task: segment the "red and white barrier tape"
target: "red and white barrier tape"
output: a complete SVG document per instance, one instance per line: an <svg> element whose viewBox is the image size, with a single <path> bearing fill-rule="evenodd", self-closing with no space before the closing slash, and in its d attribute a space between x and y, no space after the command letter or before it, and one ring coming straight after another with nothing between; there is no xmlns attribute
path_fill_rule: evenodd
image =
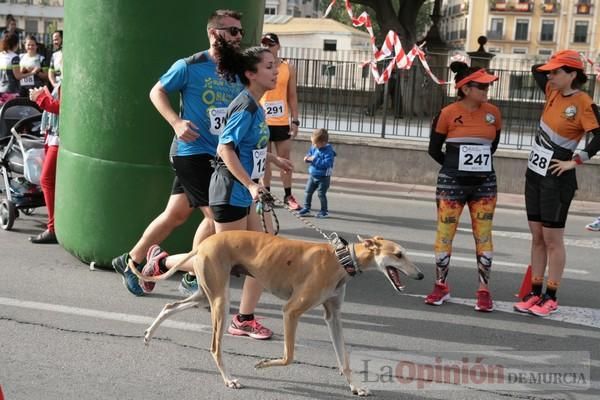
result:
<svg viewBox="0 0 600 400"><path fill-rule="evenodd" d="M358 18L354 17L349 0L345 0L345 6L354 27L365 26L369 34L373 52L373 59L364 63L363 65L370 64L371 68L371 72L377 84L382 84L388 81L394 68L410 70L414 62L414 59L418 57L421 63L432 80L439 84L446 84L447 82L436 77L432 72L426 60L424 50L415 44L408 54L404 51L397 33L391 30L386 35L383 45L378 49L375 43L375 38L370 17L366 11L361 14ZM392 59L380 75L376 62L391 58ZM323 18L327 17L337 0L332 0L325 12Z"/></svg>

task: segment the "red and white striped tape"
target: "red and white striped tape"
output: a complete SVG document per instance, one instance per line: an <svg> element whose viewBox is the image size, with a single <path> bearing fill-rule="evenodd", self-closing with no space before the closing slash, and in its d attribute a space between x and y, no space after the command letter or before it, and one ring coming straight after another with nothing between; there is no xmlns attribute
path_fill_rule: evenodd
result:
<svg viewBox="0 0 600 400"><path fill-rule="evenodd" d="M363 65L370 64L372 74L377 84L382 84L388 81L394 68L410 70L414 62L414 59L418 57L426 71L433 81L439 84L446 84L447 82L436 77L432 72L426 60L425 54L421 47L414 45L408 54L404 51L397 33L391 30L386 35L383 45L378 49L375 43L375 37L372 27L371 18L365 10L358 18L354 17L349 0L345 0L345 6L354 27L359 27L364 25L369 33L373 52L373 59L364 63ZM391 60L381 74L379 73L376 62L391 58ZM323 18L327 17L337 0L332 0L325 12Z"/></svg>

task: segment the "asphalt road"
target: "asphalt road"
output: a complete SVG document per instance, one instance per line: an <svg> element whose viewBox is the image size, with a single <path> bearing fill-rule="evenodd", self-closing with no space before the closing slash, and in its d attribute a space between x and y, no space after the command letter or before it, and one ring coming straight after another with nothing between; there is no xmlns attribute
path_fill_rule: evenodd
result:
<svg viewBox="0 0 600 400"><path fill-rule="evenodd" d="M510 308L529 257L529 236L523 210L516 206L498 208L495 219L495 260L491 287L497 310L487 315L473 311L477 274L468 214L464 214L455 242L449 281L452 289L453 302L440 307L425 306L422 299L432 288L434 273L432 246L435 234L435 209L432 199L405 199L362 190L331 190L330 197L331 219L313 221L326 231L335 231L348 240L361 236L378 235L402 243L426 275L424 281L407 281L406 291L399 295L378 272L357 276L350 281L344 306L344 331L358 383L370 387L377 399L596 399L600 394L600 308L597 301L599 235L582 229L591 216L571 215L566 232L568 264L559 293L560 312L547 319L513 313ZM115 272L90 269L58 246L31 245L26 237L42 228L45 217L42 210L16 221L14 232L0 232L0 381L6 400L35 399L239 399L324 399L352 397L338 370L321 309L314 309L301 318L297 336L296 362L289 367L254 370L254 364L264 358L279 357L283 350L281 300L265 293L257 312L275 333L273 340L262 342L228 336L224 337L225 361L230 371L245 387L240 391L224 388L210 354L210 314L204 309L185 311L162 325L149 347L143 345L142 334L166 302L182 298L177 291L179 277L158 285L152 295L139 299L128 294ZM500 366L510 379L516 371L551 370L566 380L571 372L577 377L568 387L557 385L555 381L528 381L527 385L504 380L478 379L461 371L459 381L432 382L441 377L431 373L458 365L471 373ZM283 209L277 209L283 236L307 240L322 240L318 233L306 227ZM242 280L232 279L232 312L236 312ZM403 372L404 381L384 379L389 369Z"/></svg>

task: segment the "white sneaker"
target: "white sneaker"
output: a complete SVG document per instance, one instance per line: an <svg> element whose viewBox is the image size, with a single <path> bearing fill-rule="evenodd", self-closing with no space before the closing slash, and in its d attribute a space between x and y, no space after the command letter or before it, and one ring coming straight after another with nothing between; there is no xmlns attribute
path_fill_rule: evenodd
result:
<svg viewBox="0 0 600 400"><path fill-rule="evenodd" d="M594 222L590 223L585 226L586 229L592 231L600 231L600 218L597 218Z"/></svg>

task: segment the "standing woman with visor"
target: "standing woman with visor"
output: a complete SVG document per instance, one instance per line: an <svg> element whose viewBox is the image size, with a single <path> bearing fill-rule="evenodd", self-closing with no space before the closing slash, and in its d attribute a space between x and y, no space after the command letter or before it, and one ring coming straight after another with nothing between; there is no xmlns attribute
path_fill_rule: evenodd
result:
<svg viewBox="0 0 600 400"><path fill-rule="evenodd" d="M497 197L497 186L492 157L498 145L501 127L501 115L499 109L488 102L487 94L491 83L499 78L488 73L483 69L470 67L463 62L454 62L449 66L455 74L455 81L458 92L458 101L443 108L433 121L429 147L429 155L442 166L438 175L436 193L437 215L437 231L435 243L436 280L433 291L425 298L425 303L438 306L450 298L450 289L447 283L453 241L464 206L468 204L476 247L476 257L479 279L479 286L476 292L476 301L475 310L485 312L493 311L493 302L488 288L493 255L492 224ZM445 152L441 150L445 142L446 147Z"/></svg>
<svg viewBox="0 0 600 400"><path fill-rule="evenodd" d="M532 71L537 84L545 92L546 100L540 121L540 125L529 158L526 174L525 196L528 222L532 237L531 249L532 291L519 302L514 304L515 311L542 316L546 316L558 310L557 291L560 284L566 261L566 252L564 244L564 229L570 204L577 188L575 168L595 155L600 148L600 115L590 96L580 89L587 82L582 59L575 50L563 50L554 54L546 64L533 66ZM587 133L592 133L593 137L584 150L575 152L579 142ZM545 293L542 293L546 265L548 269Z"/></svg>

